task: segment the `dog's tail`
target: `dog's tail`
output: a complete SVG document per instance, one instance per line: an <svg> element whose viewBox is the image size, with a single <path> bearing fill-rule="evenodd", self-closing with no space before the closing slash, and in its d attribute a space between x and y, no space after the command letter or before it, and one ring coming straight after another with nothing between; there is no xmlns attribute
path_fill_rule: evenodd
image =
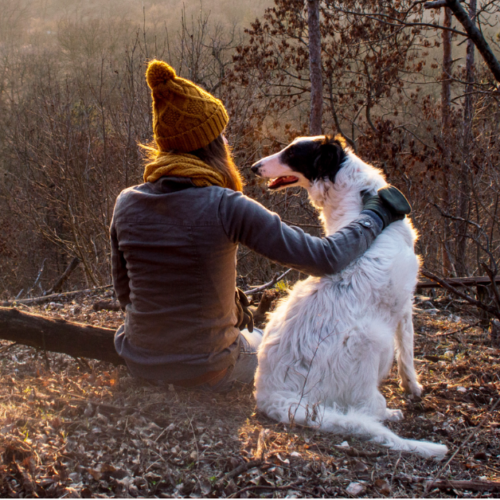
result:
<svg viewBox="0 0 500 500"><path fill-rule="evenodd" d="M344 413L321 405L309 407L304 403L296 404L296 395L273 393L272 404L258 404L259 408L273 418L285 423L295 422L304 425L317 426L323 431L341 434L348 434L363 437L371 437L373 442L379 443L393 450L417 453L425 457L434 457L440 459L444 457L448 451L447 446L426 441L420 441L402 438L398 436L373 417L369 415L353 410Z"/></svg>

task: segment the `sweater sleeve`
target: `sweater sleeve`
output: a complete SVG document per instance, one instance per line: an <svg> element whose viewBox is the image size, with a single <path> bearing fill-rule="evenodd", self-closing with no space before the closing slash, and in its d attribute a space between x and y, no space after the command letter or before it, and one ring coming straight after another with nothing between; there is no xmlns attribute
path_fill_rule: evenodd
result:
<svg viewBox="0 0 500 500"><path fill-rule="evenodd" d="M279 216L241 193L225 190L220 203L219 212L224 229L229 239L235 243L240 243L268 258L283 265L313 276L323 276L340 272L365 252L380 233L382 229L375 217L368 213L361 214L355 221L332 235L323 238L311 236L298 227L291 227L282 222Z"/></svg>
<svg viewBox="0 0 500 500"><path fill-rule="evenodd" d="M116 295L122 309L125 309L125 306L130 303L130 293L129 280L127 272L126 262L123 253L119 250L118 240L114 216L110 228L111 255L112 277L113 284Z"/></svg>

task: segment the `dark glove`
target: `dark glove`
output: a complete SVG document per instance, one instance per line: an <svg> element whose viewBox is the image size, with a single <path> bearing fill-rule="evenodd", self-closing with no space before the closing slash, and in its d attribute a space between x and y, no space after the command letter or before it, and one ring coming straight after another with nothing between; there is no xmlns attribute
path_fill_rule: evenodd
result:
<svg viewBox="0 0 500 500"><path fill-rule="evenodd" d="M237 308L238 320L236 325L240 331L246 328L249 332L253 332L254 325L252 312L249 309L250 303L246 295L241 289L237 288L235 294L235 300Z"/></svg>
<svg viewBox="0 0 500 500"><path fill-rule="evenodd" d="M376 195L372 196L368 194L364 195L363 200L363 210L370 210L376 213L382 220L385 228L393 222L404 219L406 215L411 214L411 207L408 201L401 191L399 191L396 187L388 185L386 187L379 189Z"/></svg>

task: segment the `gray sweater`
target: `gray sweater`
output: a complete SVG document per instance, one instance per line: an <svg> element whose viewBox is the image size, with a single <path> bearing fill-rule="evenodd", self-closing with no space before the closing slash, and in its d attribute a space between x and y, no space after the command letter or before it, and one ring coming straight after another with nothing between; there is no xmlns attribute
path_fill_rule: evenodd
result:
<svg viewBox="0 0 500 500"><path fill-rule="evenodd" d="M110 230L111 239L113 283L118 300L126 312L125 323L114 336L117 353L124 358L132 374L144 378L172 382L197 377L208 371L221 370L234 364L239 354L239 331L235 326L237 319L235 303L236 254L239 243L280 264L314 276L338 273L364 252L381 231L381 224L376 215L363 214L355 221L334 235L323 238L314 237L295 227L286 226L279 216L241 193L218 187L195 188L189 179L164 177L153 183L146 183L126 189L117 198Z"/></svg>

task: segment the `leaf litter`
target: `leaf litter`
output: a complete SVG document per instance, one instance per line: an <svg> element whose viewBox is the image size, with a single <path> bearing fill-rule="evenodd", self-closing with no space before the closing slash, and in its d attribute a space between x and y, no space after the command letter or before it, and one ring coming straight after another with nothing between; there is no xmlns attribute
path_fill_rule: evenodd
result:
<svg viewBox="0 0 500 500"><path fill-rule="evenodd" d="M126 369L95 360L78 360L62 354L38 352L32 348L0 340L1 383L0 392L0 497L128 498L133 497L397 497L480 497L497 496L494 490L466 489L467 481L500 482L500 408L490 411L500 393L500 349L490 346L486 330L476 325L478 319L433 308L415 310L415 363L425 390L422 398L412 398L400 391L395 367L381 389L391 408L404 410L404 421L386 424L401 436L443 442L455 456L442 472L438 486L425 490L444 464L410 454L393 452L373 443L351 437L323 434L315 429L279 424L256 412L252 388L240 386L227 395L203 394L180 389L154 387L131 378ZM68 320L115 328L123 322L122 312L92 310L93 302L110 295L110 291L70 301L31 307L30 311ZM461 446L472 431L472 438ZM461 484L458 491L452 485Z"/></svg>

